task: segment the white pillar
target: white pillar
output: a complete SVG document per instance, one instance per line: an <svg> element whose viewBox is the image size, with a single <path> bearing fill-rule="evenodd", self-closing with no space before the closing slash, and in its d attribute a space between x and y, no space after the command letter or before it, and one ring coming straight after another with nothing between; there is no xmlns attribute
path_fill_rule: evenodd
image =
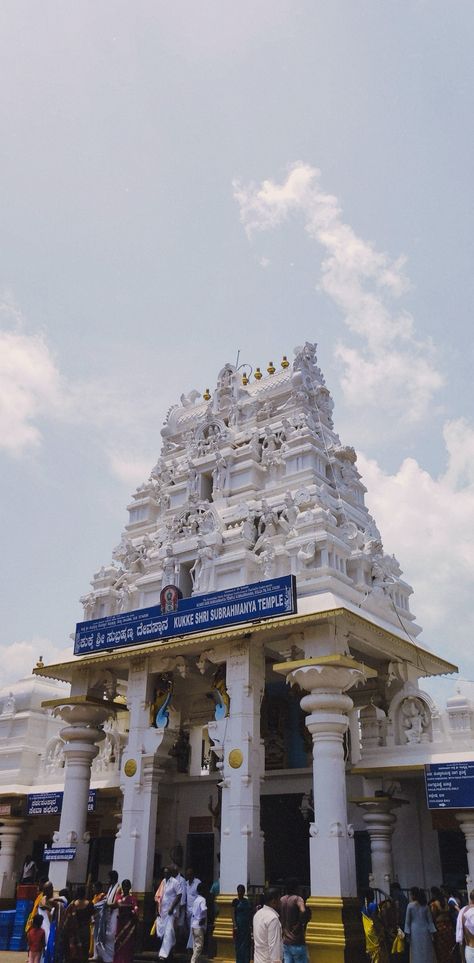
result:
<svg viewBox="0 0 474 963"><path fill-rule="evenodd" d="M64 887L66 882L85 883L89 850L89 841L85 832L86 826L92 761L98 753L97 743L105 737L100 727L115 711L113 704L86 702L72 698L57 706L55 712L68 724L59 732L64 741L65 771L64 793L59 831L54 834L54 847L76 847L76 857L70 861L50 862L49 877L56 889Z"/></svg>
<svg viewBox="0 0 474 963"><path fill-rule="evenodd" d="M347 823L346 779L343 744L343 738L348 726L348 714L354 705L345 691L364 679L364 667L348 657L335 655L310 658L299 663L281 663L273 668L286 674L289 682L296 683L309 693L302 698L301 706L309 714L305 722L313 737L313 769L314 821L310 826L310 855L311 897L343 897L356 896L355 860L352 828Z"/></svg>
<svg viewBox="0 0 474 963"><path fill-rule="evenodd" d="M468 867L468 873L466 877L466 885L468 894L474 887L474 812L466 811L456 813L456 817L464 834L466 846Z"/></svg>
<svg viewBox="0 0 474 963"><path fill-rule="evenodd" d="M222 894L234 894L238 884L263 886L264 879L263 835L260 828L260 795L261 781L264 776L264 747L260 735L260 707L264 689L265 667L263 647L256 639L236 643L230 647L226 667L226 687L230 697L230 712L228 717L220 722L223 735L221 744L222 756L221 770L223 774L221 819L220 890ZM214 740L216 736L216 727L209 723L209 737Z"/></svg>
<svg viewBox="0 0 474 963"><path fill-rule="evenodd" d="M119 875L119 879L130 878L135 893L144 893L152 888L158 803L159 783L169 759L169 750L177 736L176 730L152 728L150 720L151 682L147 658L134 659L130 666L127 693L127 703L129 710L129 739L122 761L120 781L123 798L121 824L116 837L113 865Z"/></svg>
<svg viewBox="0 0 474 963"><path fill-rule="evenodd" d="M0 899L10 899L14 897L16 884L19 876L17 859L16 854L17 844L23 832L24 819L13 817L2 817L2 825L0 825Z"/></svg>
<svg viewBox="0 0 474 963"><path fill-rule="evenodd" d="M388 893L390 884L393 878L393 867L392 836L395 826L396 818L391 809L396 808L402 804L402 800L398 800L388 797L371 797L364 800L356 800L358 806L364 810L363 820L366 824L370 839L372 866L372 874L371 885Z"/></svg>

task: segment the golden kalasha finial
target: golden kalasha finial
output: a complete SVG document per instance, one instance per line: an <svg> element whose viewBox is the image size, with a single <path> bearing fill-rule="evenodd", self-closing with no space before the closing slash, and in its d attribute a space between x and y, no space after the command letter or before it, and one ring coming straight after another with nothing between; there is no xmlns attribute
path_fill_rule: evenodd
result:
<svg viewBox="0 0 474 963"><path fill-rule="evenodd" d="M242 385L245 386L249 383L249 380L246 373L244 371L244 373L242 376Z"/></svg>
<svg viewBox="0 0 474 963"><path fill-rule="evenodd" d="M262 373L260 369L260 367L256 367L254 375L254 377L258 382L262 377Z"/></svg>
<svg viewBox="0 0 474 963"><path fill-rule="evenodd" d="M283 357L281 362L281 366L284 370L285 369L289 367L289 363L286 355L283 355Z"/></svg>
<svg viewBox="0 0 474 963"><path fill-rule="evenodd" d="M210 388L206 388L205 392L203 394L203 399L206 401L210 400L211 396L209 389Z"/></svg>
<svg viewBox="0 0 474 963"><path fill-rule="evenodd" d="M43 657L44 656L40 655L38 660L36 664L36 668L40 668L44 666Z"/></svg>
<svg viewBox="0 0 474 963"><path fill-rule="evenodd" d="M273 375L275 372L275 366L273 365L273 361L270 361L268 366L267 368L267 372L271 375Z"/></svg>

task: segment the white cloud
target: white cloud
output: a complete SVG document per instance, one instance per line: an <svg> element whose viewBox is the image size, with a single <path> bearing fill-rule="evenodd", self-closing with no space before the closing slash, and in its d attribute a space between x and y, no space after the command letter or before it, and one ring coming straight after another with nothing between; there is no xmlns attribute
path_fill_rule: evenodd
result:
<svg viewBox="0 0 474 963"><path fill-rule="evenodd" d="M156 450L150 451L150 440L159 446L160 438L156 428L156 411L159 405L153 389L141 391L139 400L132 387L125 391L121 381L106 377L96 380L67 379L60 370L53 353L43 334L28 331L20 312L10 299L6 298L0 302L0 450L17 458L39 450L49 423L60 422L73 426L88 426L92 437L108 455L108 463L112 473L122 481L137 484L147 478L156 458Z"/></svg>
<svg viewBox="0 0 474 963"><path fill-rule="evenodd" d="M345 324L352 334L362 339L362 348L341 343L336 346L336 356L343 365L342 388L351 404L361 406L376 402L378 407L403 416L405 420L418 421L425 415L435 392L443 385L443 378L436 366L435 350L431 342L419 340L416 336L413 319L408 312L396 309L394 301L408 290L409 283L404 271L404 258L391 260L387 254L377 251L374 245L357 236L352 227L343 221L341 208L336 197L322 191L320 185L321 171L303 163L294 164L283 185L266 179L260 186L234 183L234 196L240 208L240 217L249 238L260 232L275 228L294 215L302 215L307 235L319 244L323 251L317 287L332 299L343 314Z"/></svg>
<svg viewBox="0 0 474 963"><path fill-rule="evenodd" d="M1 647L2 665L2 671L0 679L0 688L5 686L31 674L41 655L45 664L52 664L59 661L63 661L69 657L64 647L59 648L48 639L37 637L27 641L16 641Z"/></svg>
<svg viewBox="0 0 474 963"><path fill-rule="evenodd" d="M428 643L448 659L459 663L463 671L474 678L474 655L471 644L474 632L474 616L472 608L474 589L474 426L462 419L445 423L444 432L447 454L447 469L436 479L412 458L405 459L396 473L391 475L383 471L376 461L359 456L358 464L368 491L366 501L381 530L386 551L395 553L399 558L406 577L415 589L412 607L425 631Z"/></svg>
<svg viewBox="0 0 474 963"><path fill-rule="evenodd" d="M59 413L62 390L60 375L53 356L43 337L38 334L29 334L22 330L21 323L17 323L14 328L0 330L0 447L16 457L31 448L37 448L41 440L41 432L38 423L46 416Z"/></svg>

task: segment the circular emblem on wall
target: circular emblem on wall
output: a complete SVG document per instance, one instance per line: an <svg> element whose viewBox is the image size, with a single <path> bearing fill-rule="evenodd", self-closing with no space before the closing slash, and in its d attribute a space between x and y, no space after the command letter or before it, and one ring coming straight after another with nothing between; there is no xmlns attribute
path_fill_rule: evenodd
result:
<svg viewBox="0 0 474 963"><path fill-rule="evenodd" d="M230 751L228 758L229 765L233 768L236 769L240 768L243 762L243 752L239 749L234 749Z"/></svg>
<svg viewBox="0 0 474 963"><path fill-rule="evenodd" d="M134 776L137 770L137 764L135 759L130 758L126 762L124 766L124 772L127 777L131 777Z"/></svg>

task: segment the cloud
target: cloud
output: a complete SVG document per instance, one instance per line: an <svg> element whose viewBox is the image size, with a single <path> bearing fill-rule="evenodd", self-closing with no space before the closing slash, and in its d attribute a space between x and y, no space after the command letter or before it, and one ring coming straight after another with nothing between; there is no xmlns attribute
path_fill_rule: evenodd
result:
<svg viewBox="0 0 474 963"><path fill-rule="evenodd" d="M412 316L406 311L397 309L396 302L410 287L404 268L404 257L394 260L357 235L351 226L344 222L338 199L322 190L320 185L321 171L306 164L296 163L282 185L266 179L261 185L244 186L238 181L233 183L234 197L239 205L241 221L250 240L257 233L274 229L293 216L302 215L307 235L319 244L323 252L317 287L337 305L350 332L362 340L362 346L355 347L341 342L336 345L336 356L343 366L342 387L348 402L359 406L376 403L380 407L415 423L424 417L436 391L442 387L444 380L436 365L436 352L431 341L417 339Z"/></svg>
<svg viewBox="0 0 474 963"><path fill-rule="evenodd" d="M11 298L5 297L0 303L0 451L17 458L37 452L43 441L48 425L54 422L78 427L87 426L94 441L107 453L109 468L119 480L137 484L149 475L160 439L156 431L156 411L160 404L153 388L143 389L139 401L133 388L125 389L120 378L82 379L67 379L61 371L44 334L28 331L23 317Z"/></svg>
<svg viewBox="0 0 474 963"><path fill-rule="evenodd" d="M474 426L463 419L446 422L443 432L447 456L446 472L435 478L413 458L405 459L395 474L390 475L383 471L376 461L359 456L358 464L368 491L366 501L382 533L385 550L399 557L405 576L415 589L412 607L425 631L428 643L448 659L461 664L461 669L474 679L474 656L470 654L474 625L472 602L474 591Z"/></svg>
<svg viewBox="0 0 474 963"><path fill-rule="evenodd" d="M26 450L36 449L42 440L39 424L44 417L52 414L57 415L61 407L62 384L60 374L53 356L43 337L39 334L28 334L22 328L21 321L16 318L14 327L0 329L0 447L15 457L24 454ZM10 305L4 301L0 306L0 321L10 310Z"/></svg>
<svg viewBox="0 0 474 963"><path fill-rule="evenodd" d="M30 675L41 654L45 664L51 664L69 658L70 650L65 650L64 646L60 648L54 645L50 640L39 637L35 637L30 640L16 641L1 647L2 665L1 687L5 687L23 677Z"/></svg>

